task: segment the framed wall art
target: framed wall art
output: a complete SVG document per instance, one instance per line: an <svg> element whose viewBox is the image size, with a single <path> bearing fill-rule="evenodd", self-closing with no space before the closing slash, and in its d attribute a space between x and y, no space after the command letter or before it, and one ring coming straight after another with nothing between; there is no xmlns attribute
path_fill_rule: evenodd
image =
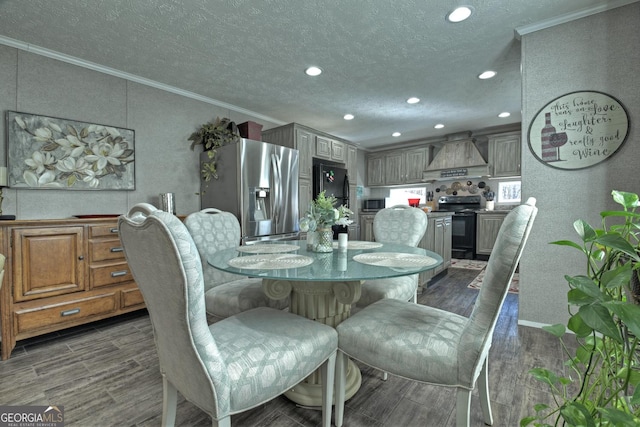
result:
<svg viewBox="0 0 640 427"><path fill-rule="evenodd" d="M19 112L8 111L6 115L7 141L8 187L30 189L103 190L135 190L135 134L133 130L104 125Z"/></svg>
<svg viewBox="0 0 640 427"><path fill-rule="evenodd" d="M580 91L566 94L551 101L536 114L529 127L528 140L530 150L539 161L551 167L562 169L583 169L597 164L613 156L626 141L629 129L628 113L622 104L615 98L605 93L594 91Z"/></svg>

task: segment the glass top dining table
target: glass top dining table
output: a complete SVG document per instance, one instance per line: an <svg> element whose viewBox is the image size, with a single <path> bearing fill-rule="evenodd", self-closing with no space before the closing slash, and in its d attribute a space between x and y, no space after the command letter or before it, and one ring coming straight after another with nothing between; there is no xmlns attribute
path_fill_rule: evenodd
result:
<svg viewBox="0 0 640 427"><path fill-rule="evenodd" d="M300 281L357 281L406 276L435 268L444 261L437 253L420 248L398 244L358 241L349 241L346 250L335 247L333 252L325 253L315 252L308 250L305 240L260 243L218 251L207 259L210 265L222 271L241 275L266 279Z"/></svg>
<svg viewBox="0 0 640 427"><path fill-rule="evenodd" d="M352 306L360 297L363 284L368 280L385 279L411 275L435 268L443 262L441 256L432 251L405 245L363 241L349 241L346 249L338 249L335 241L333 252L321 253L308 250L306 240L259 243L218 251L206 259L209 265L223 271L244 276L262 278L262 289L268 297L274 299L290 298L289 311L308 318L334 327L350 316ZM284 394L291 400L303 406L321 406L322 400L320 377L319 372L314 374ZM346 399L351 398L361 386L361 373L357 366L350 360L348 364L345 392Z"/></svg>

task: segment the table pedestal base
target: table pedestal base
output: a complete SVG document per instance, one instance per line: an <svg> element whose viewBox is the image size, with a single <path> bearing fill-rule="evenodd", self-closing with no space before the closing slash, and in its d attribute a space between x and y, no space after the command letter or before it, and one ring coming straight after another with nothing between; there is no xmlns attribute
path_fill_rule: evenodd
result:
<svg viewBox="0 0 640 427"><path fill-rule="evenodd" d="M283 299L290 295L290 312L303 316L330 326L335 327L350 316L351 305L360 298L362 281L299 281L264 279L263 288L267 296L274 299ZM316 371L284 395L291 400L303 406L322 406L320 372ZM347 367L346 391L345 395L347 399L351 398L361 386L361 374L359 368L350 360Z"/></svg>

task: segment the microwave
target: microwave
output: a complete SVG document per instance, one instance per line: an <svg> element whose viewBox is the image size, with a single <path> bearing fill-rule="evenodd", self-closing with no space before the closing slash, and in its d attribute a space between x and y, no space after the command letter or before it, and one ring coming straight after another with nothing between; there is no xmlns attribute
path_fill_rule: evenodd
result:
<svg viewBox="0 0 640 427"><path fill-rule="evenodd" d="M363 211L377 211L385 208L385 200L384 198L381 198L377 199L368 199L363 201Z"/></svg>

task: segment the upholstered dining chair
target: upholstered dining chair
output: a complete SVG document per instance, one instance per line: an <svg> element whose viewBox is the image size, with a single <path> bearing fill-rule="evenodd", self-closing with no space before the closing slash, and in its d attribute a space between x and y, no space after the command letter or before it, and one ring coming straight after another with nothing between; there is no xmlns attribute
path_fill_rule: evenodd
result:
<svg viewBox="0 0 640 427"><path fill-rule="evenodd" d="M477 381L484 421L488 425L493 424L488 387L488 356L496 323L510 284L528 237L537 212L534 198L530 198L526 203L517 207L507 215L500 229L487 265L483 283L473 310L469 318L431 307L390 299L381 300L365 308L338 325L339 351L337 365L336 410L336 425L340 427L343 423L345 394L344 385L346 355L371 366L398 376L434 385L457 388L456 419L457 426L469 426L471 394Z"/></svg>
<svg viewBox="0 0 640 427"><path fill-rule="evenodd" d="M117 221L125 255L133 275L143 295L151 320L163 383L162 425L173 425L175 421L178 392L213 418L213 426L230 426L231 415L253 408L289 390L317 369L321 367L322 389L322 424L327 427L331 425L331 407L333 395L337 334L333 328L288 312L262 307L246 311L209 325L206 319L203 272L199 254L192 237L182 222L172 214L159 210L148 204L138 204Z"/></svg>
<svg viewBox="0 0 640 427"><path fill-rule="evenodd" d="M374 216L373 228L375 240L381 243L397 243L417 247L427 230L428 219L426 213L420 209L403 205L397 205L380 211ZM418 274L415 275L366 281L362 286L361 297L356 304L356 308L363 308L378 300L389 298L404 301L410 301L417 302Z"/></svg>
<svg viewBox="0 0 640 427"><path fill-rule="evenodd" d="M258 278L250 278L223 272L212 267L207 262L207 258L219 250L237 247L240 243L241 237L240 225L236 217L231 213L212 208L207 208L189 215L185 218L185 224L191 235L199 252L204 272L205 293L206 309L208 314L220 319L257 307L269 307L279 309L286 309L289 303L288 298L280 300L275 300L268 298L262 289L262 280Z"/></svg>

